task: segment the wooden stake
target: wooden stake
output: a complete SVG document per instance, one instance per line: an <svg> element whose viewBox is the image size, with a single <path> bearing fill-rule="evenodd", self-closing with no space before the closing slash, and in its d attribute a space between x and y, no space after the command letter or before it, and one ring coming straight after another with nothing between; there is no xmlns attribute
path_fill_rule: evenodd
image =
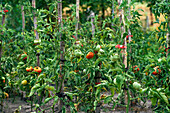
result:
<svg viewBox="0 0 170 113"><path fill-rule="evenodd" d="M22 14L22 30L24 36L25 24L25 17L24 10L24 6L22 4L21 8ZM24 37L23 38L24 40Z"/></svg>
<svg viewBox="0 0 170 113"><path fill-rule="evenodd" d="M36 0L32 0L32 6L34 9L33 8L33 13L34 27L34 31L36 38L36 40L39 40L39 36L37 30L37 17L35 16L36 12L35 14L36 4ZM40 53L37 53L37 66L41 65L40 64L40 58L39 60Z"/></svg>
<svg viewBox="0 0 170 113"><path fill-rule="evenodd" d="M153 15L151 10L151 6L149 10L150 10L150 12L151 24L152 26L153 24Z"/></svg>
<svg viewBox="0 0 170 113"><path fill-rule="evenodd" d="M115 14L115 9L114 11L115 7L114 4L114 0L112 0L112 20L114 20L115 16L114 18ZM112 22L111 26L112 30L114 30L115 32L113 25L114 27L114 23ZM113 38L111 38L111 41L113 41ZM109 37L110 37L110 36L109 35Z"/></svg>
<svg viewBox="0 0 170 113"><path fill-rule="evenodd" d="M94 37L95 31L94 19L95 15L93 11L91 11L91 16L90 14L91 19L92 31L92 37Z"/></svg>
<svg viewBox="0 0 170 113"><path fill-rule="evenodd" d="M104 0L101 0L102 13L102 19L106 18L105 17L105 11Z"/></svg>
<svg viewBox="0 0 170 113"><path fill-rule="evenodd" d="M119 10L121 14L120 15L120 23L124 22L123 23L123 26L121 26L121 32L122 30L121 36L122 39L123 37L124 39L124 43L123 45L126 47L127 47L126 36L125 39L123 36L123 35L125 32L125 26L124 15L124 11L125 10L121 9ZM125 47L123 50L123 64L125 65L125 69L127 69L127 50ZM128 100L127 89L126 86L124 91L125 99L125 104L128 105ZM122 0L118 0L119 6L122 4Z"/></svg>
<svg viewBox="0 0 170 113"><path fill-rule="evenodd" d="M91 12L91 19L92 31L92 35L94 39L95 30L94 19L95 15L94 12ZM96 82L99 83L100 83L101 74L98 70L96 76L97 77ZM98 105L97 105L95 113L100 113L101 109L101 105L100 104L102 103L98 103ZM100 61L99 65L98 65L101 70L101 63ZM98 57L98 55L96 58L97 61Z"/></svg>
<svg viewBox="0 0 170 113"><path fill-rule="evenodd" d="M39 36L37 30L37 17L35 16L36 2L35 0L32 0L32 6L34 9L33 10L33 14L34 28L34 32L37 40L39 40Z"/></svg>
<svg viewBox="0 0 170 113"><path fill-rule="evenodd" d="M170 44L169 33L168 29L169 27L168 26L170 26L170 15L168 15L168 18L167 29L166 39L167 47L168 48L166 53L166 57L168 57L169 53L170 49L169 51ZM167 0L166 2L168 2Z"/></svg>
<svg viewBox="0 0 170 113"><path fill-rule="evenodd" d="M114 0L112 2L112 21L114 18ZM112 22L112 30L114 25Z"/></svg>
<svg viewBox="0 0 170 113"><path fill-rule="evenodd" d="M146 16L146 31L149 27L149 16Z"/></svg>
<svg viewBox="0 0 170 113"><path fill-rule="evenodd" d="M131 0L128 0L128 7L129 5L128 9L129 11L128 15L128 19L131 19L131 15L130 12L131 12L130 8L130 4ZM129 28L128 31L128 35L131 35L131 32ZM131 42L131 36L128 37L129 43ZM131 51L131 50L130 49L130 51Z"/></svg>
<svg viewBox="0 0 170 113"><path fill-rule="evenodd" d="M80 0L76 0L76 29L75 27L76 35L75 37L77 41L78 38L78 35L77 35L79 27L79 8Z"/></svg>
<svg viewBox="0 0 170 113"><path fill-rule="evenodd" d="M61 34L62 30L62 26L63 28L62 21L62 0L57 0L59 1L58 6L58 21L59 25L60 39L61 40L60 43L60 52L61 50L60 56L60 60L61 58L60 63L60 72L59 83L59 87L58 87L60 94L63 94L64 92L64 76L63 72L64 60L65 47L65 43L62 39L62 32ZM62 110L62 108L64 104L63 100L59 99L58 104L58 108L60 113Z"/></svg>

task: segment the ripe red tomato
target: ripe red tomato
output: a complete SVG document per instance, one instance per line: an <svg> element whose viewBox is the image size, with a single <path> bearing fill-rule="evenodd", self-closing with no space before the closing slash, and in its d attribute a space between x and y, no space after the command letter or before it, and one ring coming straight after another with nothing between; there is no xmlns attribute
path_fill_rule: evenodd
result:
<svg viewBox="0 0 170 113"><path fill-rule="evenodd" d="M87 59L90 59L94 57L94 53L93 52L89 52L86 56Z"/></svg>
<svg viewBox="0 0 170 113"><path fill-rule="evenodd" d="M86 83L86 85L90 85L90 83Z"/></svg>
<svg viewBox="0 0 170 113"><path fill-rule="evenodd" d="M134 67L133 65L133 69L134 73L139 71L140 70L136 64Z"/></svg>
<svg viewBox="0 0 170 113"><path fill-rule="evenodd" d="M151 74L156 75L157 75L161 73L161 70L159 69L157 69Z"/></svg>
<svg viewBox="0 0 170 113"><path fill-rule="evenodd" d="M26 69L27 72L32 72L33 70L32 66L28 67Z"/></svg>
<svg viewBox="0 0 170 113"><path fill-rule="evenodd" d="M145 72L146 76L148 75L148 72Z"/></svg>
<svg viewBox="0 0 170 113"><path fill-rule="evenodd" d="M25 51L24 54L21 55L21 59L24 60L28 59L27 58L27 55Z"/></svg>
<svg viewBox="0 0 170 113"><path fill-rule="evenodd" d="M128 82L131 84L134 82L130 81Z"/></svg>
<svg viewBox="0 0 170 113"><path fill-rule="evenodd" d="M34 71L40 74L42 70L41 68L37 66L38 67L34 67Z"/></svg>
<svg viewBox="0 0 170 113"><path fill-rule="evenodd" d="M99 53L98 52L101 48L101 46L99 45L97 45L94 51L95 54Z"/></svg>
<svg viewBox="0 0 170 113"><path fill-rule="evenodd" d="M128 40L128 37L133 37L133 35L127 35L126 37Z"/></svg>
<svg viewBox="0 0 170 113"><path fill-rule="evenodd" d="M94 49L94 53L97 54L99 52L95 50Z"/></svg>
<svg viewBox="0 0 170 113"><path fill-rule="evenodd" d="M157 72L154 71L152 74L155 75L157 75Z"/></svg>
<svg viewBox="0 0 170 113"><path fill-rule="evenodd" d="M9 11L7 10L3 10L5 13Z"/></svg>
<svg viewBox="0 0 170 113"><path fill-rule="evenodd" d="M51 94L49 90L48 93L48 97L51 97Z"/></svg>
<svg viewBox="0 0 170 113"><path fill-rule="evenodd" d="M22 59L25 60L28 58L26 57L24 58Z"/></svg>
<svg viewBox="0 0 170 113"><path fill-rule="evenodd" d="M2 77L3 83L5 83L5 77Z"/></svg>
<svg viewBox="0 0 170 113"><path fill-rule="evenodd" d="M123 49L127 48L127 47L123 45L119 45L119 44L114 47L117 48Z"/></svg>
<svg viewBox="0 0 170 113"><path fill-rule="evenodd" d="M161 73L161 69L160 71L159 66L158 66L154 67L154 69L156 71L152 72L153 75L157 75Z"/></svg>
<svg viewBox="0 0 170 113"><path fill-rule="evenodd" d="M96 85L101 84L100 82L95 82Z"/></svg>
<svg viewBox="0 0 170 113"><path fill-rule="evenodd" d="M80 71L78 70L74 70L75 73L76 71L76 73Z"/></svg>

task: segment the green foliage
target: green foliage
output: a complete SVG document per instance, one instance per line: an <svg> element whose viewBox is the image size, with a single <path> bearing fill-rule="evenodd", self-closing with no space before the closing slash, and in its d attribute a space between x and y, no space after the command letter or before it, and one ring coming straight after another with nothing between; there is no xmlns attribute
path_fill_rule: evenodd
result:
<svg viewBox="0 0 170 113"><path fill-rule="evenodd" d="M33 25L31 1L9 1L7 0L2 2L1 6L9 10L6 14L6 25L0 29L0 36L2 41L1 46L2 51L0 77L0 97L5 98L4 93L5 92L12 94L14 91L20 93L25 92L27 97L34 99L30 102L37 104L36 108L40 108L51 100L54 100L51 109L58 103L58 100L62 100L65 106L62 107L63 113L66 109L66 106L70 106L70 109L75 112L77 111L76 104L81 111L88 112L94 112L98 105L113 103L113 109L116 105L127 106L123 103L120 103L124 95L124 91L132 92L133 97L128 94L129 100L139 100L145 102L150 99L154 107L156 104L155 111L169 111L169 93L170 57L165 57L165 49L161 46L165 46L165 37L168 28L167 25L168 20L166 19L165 24L162 21L163 29L159 28L160 32L156 31L144 31L142 26L138 19L140 19L141 14L137 11L133 9L130 13L133 17L128 20L128 6L126 0L118 7L124 9L125 23L125 33L121 36L122 32L121 28L123 23L119 22L119 17L111 18L112 15L104 16L99 16L99 12L111 7L113 2L112 0L101 0L100 2L97 0L90 0L81 1L80 6L81 4L83 10L80 14L80 29L75 33L75 29L76 20L75 15L75 1L70 0L66 1L63 1L63 7L71 7L70 15L62 20L63 28L60 27L57 22L58 19L57 14L57 1L45 0L40 0L36 2L37 6L36 13L38 26L37 30L39 34L40 40L35 40L35 34L32 28ZM158 14L163 13L167 17L169 8L167 1L154 1L149 5L156 16L161 16ZM128 34L128 29L131 31L132 41L127 44L127 57L128 67L127 69L123 63L123 53L121 48L115 48L116 44L124 44L123 38ZM91 13L86 10L90 6L90 11L94 11L96 16L94 17L95 33L92 37L91 21L86 18ZM25 5L26 29L22 33L21 13L20 6ZM32 66L33 68L37 66L37 57L39 54L41 73L37 73L33 71L27 73L26 68ZM64 59L61 59L60 41L64 41L65 47L65 52ZM86 56L88 52L93 52L95 56L91 59L87 59ZM61 82L65 82L64 93L60 94ZM162 71L158 74L153 74L156 67ZM135 72L133 68L136 64L139 68L139 70ZM28 84L24 85L21 84L23 80L27 80ZM112 99L116 92L118 94L117 99ZM78 39L73 39L76 34L78 35ZM135 1L132 1L130 5L133 6ZM64 60L64 65L59 64ZM40 96L40 101L35 97ZM62 40L60 40L60 34L62 34ZM59 81L61 77L63 77L63 81ZM4 13L0 13L1 18ZM42 99L46 99L43 104ZM116 1L113 5L117 6ZM110 27L113 22L114 26ZM27 60L23 60L26 56Z"/></svg>

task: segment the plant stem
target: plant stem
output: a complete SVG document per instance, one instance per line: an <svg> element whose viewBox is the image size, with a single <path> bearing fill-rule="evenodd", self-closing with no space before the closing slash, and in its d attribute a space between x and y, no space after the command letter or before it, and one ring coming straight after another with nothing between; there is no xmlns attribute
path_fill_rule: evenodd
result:
<svg viewBox="0 0 170 113"><path fill-rule="evenodd" d="M0 70L1 70L2 44L3 42L1 38L1 44L0 44ZM5 15L2 16L2 27L4 27L4 24L5 24ZM3 32L2 32L3 35ZM5 10L5 9L4 9ZM3 29L3 28L2 29Z"/></svg>
<svg viewBox="0 0 170 113"><path fill-rule="evenodd" d="M167 47L166 56L167 58L170 50L169 49L170 42L169 37L169 29L168 29L170 25L170 14L168 17L167 30L166 39Z"/></svg>
<svg viewBox="0 0 170 113"><path fill-rule="evenodd" d="M128 99L128 103L126 109L126 113L130 112L129 111L130 99L130 94L128 89L127 91Z"/></svg>
<svg viewBox="0 0 170 113"><path fill-rule="evenodd" d="M54 113L54 104L52 107L52 113Z"/></svg>
<svg viewBox="0 0 170 113"><path fill-rule="evenodd" d="M1 99L1 110L3 113L3 99Z"/></svg>
<svg viewBox="0 0 170 113"><path fill-rule="evenodd" d="M31 101L31 113L33 110L33 96L30 97Z"/></svg>
<svg viewBox="0 0 170 113"><path fill-rule="evenodd" d="M102 12L102 18L104 21L105 15L105 11L104 0L101 0Z"/></svg>

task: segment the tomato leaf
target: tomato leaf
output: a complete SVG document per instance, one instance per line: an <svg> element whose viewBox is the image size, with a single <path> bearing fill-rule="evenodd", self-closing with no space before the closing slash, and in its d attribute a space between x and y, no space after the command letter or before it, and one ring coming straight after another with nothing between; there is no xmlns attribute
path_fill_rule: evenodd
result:
<svg viewBox="0 0 170 113"><path fill-rule="evenodd" d="M114 87L110 87L110 90L113 97L115 93L115 88Z"/></svg>
<svg viewBox="0 0 170 113"><path fill-rule="evenodd" d="M57 95L54 99L53 103L53 107L58 101L58 97Z"/></svg>
<svg viewBox="0 0 170 113"><path fill-rule="evenodd" d="M48 102L54 98L55 97L48 97L50 98L46 98L44 101L43 105L44 105Z"/></svg>
<svg viewBox="0 0 170 113"><path fill-rule="evenodd" d="M64 93L66 94L71 98L69 99L73 100L73 93L67 92Z"/></svg>
<svg viewBox="0 0 170 113"><path fill-rule="evenodd" d="M112 100L112 96L107 96L104 101L105 104L110 103Z"/></svg>
<svg viewBox="0 0 170 113"><path fill-rule="evenodd" d="M160 95L165 102L169 105L168 99L165 94L165 93L160 92Z"/></svg>
<svg viewBox="0 0 170 113"><path fill-rule="evenodd" d="M30 94L27 96L30 97L34 94L36 90L35 89L31 89Z"/></svg>
<svg viewBox="0 0 170 113"><path fill-rule="evenodd" d="M157 101L157 99L158 98L154 97L152 98L151 99L152 105L155 106Z"/></svg>

